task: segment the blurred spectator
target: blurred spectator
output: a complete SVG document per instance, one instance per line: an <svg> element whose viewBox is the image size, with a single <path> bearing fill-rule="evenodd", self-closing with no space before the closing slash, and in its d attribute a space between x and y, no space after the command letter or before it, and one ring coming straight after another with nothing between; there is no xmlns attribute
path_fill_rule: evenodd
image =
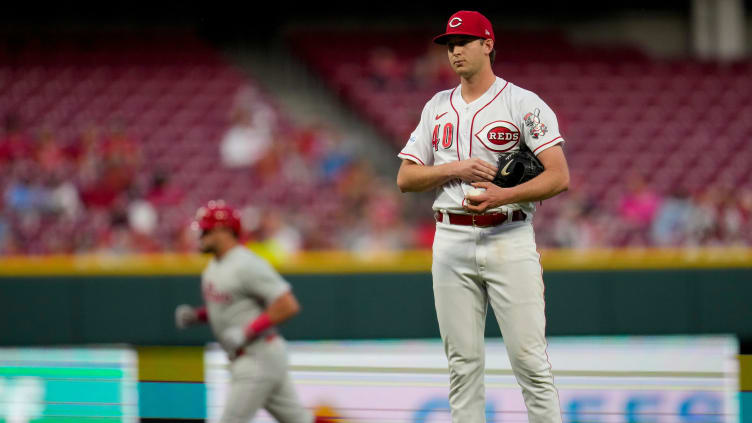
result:
<svg viewBox="0 0 752 423"><path fill-rule="evenodd" d="M106 177L109 175L103 175L102 179L95 179L88 184L82 187L81 197L87 208L100 208L107 209L111 207L124 187L120 186L119 182L122 182L116 177Z"/></svg>
<svg viewBox="0 0 752 423"><path fill-rule="evenodd" d="M74 162L80 167L92 167L104 159L104 149L101 143L101 138L100 129L94 125L89 125L80 135L77 139L70 142L65 146L64 150L68 158Z"/></svg>
<svg viewBox="0 0 752 423"><path fill-rule="evenodd" d="M119 195L130 188L142 164L142 154L140 146L125 130L116 124L110 133L103 139L98 138L98 130L90 129L82 135L78 150L79 158L79 180L81 184L81 198L86 207L112 208Z"/></svg>
<svg viewBox="0 0 752 423"><path fill-rule="evenodd" d="M330 126L320 123L309 126L298 132L295 141L296 150L309 166L315 167L325 182L338 178L340 174L353 159L350 144L346 142L345 137L338 131Z"/></svg>
<svg viewBox="0 0 752 423"><path fill-rule="evenodd" d="M253 125L257 127L263 127L276 128L278 125L278 118L275 112L269 102L257 88L247 84L238 89L233 100L232 110L231 114L234 116L236 113L246 111L253 111Z"/></svg>
<svg viewBox="0 0 752 423"><path fill-rule="evenodd" d="M65 178L61 170L50 176L50 189L49 206L54 212L59 213L65 218L69 220L74 220L80 216L83 206L81 202L77 187L72 181Z"/></svg>
<svg viewBox="0 0 752 423"><path fill-rule="evenodd" d="M170 182L169 174L161 170L157 170L152 178L150 187L146 198L153 206L158 208L162 207L179 205L183 201L184 193L181 189Z"/></svg>
<svg viewBox="0 0 752 423"><path fill-rule="evenodd" d="M633 175L630 179L627 186L628 192L621 200L619 206L619 211L622 218L627 224L632 225L638 229L645 229L650 225L660 205L660 197L646 185L644 178L638 175Z"/></svg>
<svg viewBox="0 0 752 423"><path fill-rule="evenodd" d="M368 185L366 193L367 197L364 209L357 215L363 217L357 220L357 224L346 231L346 248L364 254L385 252L405 249L408 241L407 237L409 232L405 230L401 217L400 198L398 193L382 182L375 182Z"/></svg>
<svg viewBox="0 0 752 423"><path fill-rule="evenodd" d="M303 241L300 233L290 222L291 218L279 210L270 209L266 211L261 221L260 236L267 245L267 249L278 259L283 259L297 253L302 249Z"/></svg>
<svg viewBox="0 0 752 423"><path fill-rule="evenodd" d="M332 130L329 130L325 139L321 161L321 170L324 181L332 181L337 179L346 168L353 160L353 154L350 150L349 144L345 142L343 135Z"/></svg>
<svg viewBox="0 0 752 423"><path fill-rule="evenodd" d="M689 220L688 231L688 244L693 246L702 245L717 245L718 237L718 224L719 198L715 189L707 189L695 195L694 204Z"/></svg>
<svg viewBox="0 0 752 423"><path fill-rule="evenodd" d="M719 219L719 237L722 244L729 245L741 245L744 241L743 229L744 225L744 216L741 208L739 205L737 197L730 190L722 191L719 207L719 211L718 215Z"/></svg>
<svg viewBox="0 0 752 423"><path fill-rule="evenodd" d="M21 213L33 212L41 208L45 204L46 198L46 191L39 185L33 163L27 163L23 162L18 164L14 168L15 172L11 177L4 194L4 200L5 206L14 211Z"/></svg>
<svg viewBox="0 0 752 423"><path fill-rule="evenodd" d="M125 190L130 186L134 178L135 174L142 164L142 153L140 145L118 122L113 127L108 135L102 142L104 153L105 166L103 178L109 179L111 184L118 190Z"/></svg>
<svg viewBox="0 0 752 423"><path fill-rule="evenodd" d="M588 221L586 219L582 219L584 211L578 202L569 202L560 212L557 216L554 225L553 230L555 245L559 247L568 248L586 248L593 245L591 231L586 229Z"/></svg>
<svg viewBox="0 0 752 423"><path fill-rule="evenodd" d="M41 172L53 173L61 170L64 165L67 158L64 151L60 146L58 141L54 135L49 129L45 129L40 136L36 150L36 161L41 168Z"/></svg>
<svg viewBox="0 0 752 423"><path fill-rule="evenodd" d="M262 185L266 182L273 183L279 176L285 163L288 162L286 153L289 147L280 142L278 143L273 143L261 158L260 157L254 168L256 176L259 178Z"/></svg>
<svg viewBox="0 0 752 423"><path fill-rule="evenodd" d="M100 224L99 230L96 235L96 251L100 253L117 254L124 254L140 252L130 225L129 218L127 199L125 195L121 195L116 200L108 211L102 214Z"/></svg>
<svg viewBox="0 0 752 423"><path fill-rule="evenodd" d="M158 221L158 213L149 201L138 199L128 204L128 222L131 229L135 232L146 236L150 236L155 232Z"/></svg>
<svg viewBox="0 0 752 423"><path fill-rule="evenodd" d="M32 158L33 152L33 140L24 130L20 117L13 113L9 113L5 116L4 125L4 131L0 140L0 164L19 160Z"/></svg>
<svg viewBox="0 0 752 423"><path fill-rule="evenodd" d="M265 106L258 104L244 104L234 109L230 129L224 134L220 147L220 153L223 164L227 167L245 167L252 166L264 156L272 143L275 124L272 112Z"/></svg>
<svg viewBox="0 0 752 423"><path fill-rule="evenodd" d="M664 246L677 246L682 244L687 238L690 220L694 211L689 195L685 190L678 189L663 200L659 208L651 229L652 239L655 245Z"/></svg>

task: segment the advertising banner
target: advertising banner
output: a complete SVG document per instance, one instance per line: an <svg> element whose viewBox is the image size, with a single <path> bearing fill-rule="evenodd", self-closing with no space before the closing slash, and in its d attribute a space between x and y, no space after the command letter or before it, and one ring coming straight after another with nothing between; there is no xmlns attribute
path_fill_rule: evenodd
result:
<svg viewBox="0 0 752 423"><path fill-rule="evenodd" d="M129 348L0 348L0 423L39 423L46 422L65 423L82 422L93 423L138 422L136 378L136 353Z"/></svg>
<svg viewBox="0 0 752 423"><path fill-rule="evenodd" d="M663 423L698 422L738 422L738 386L737 343L734 337L713 336L709 337L627 337L555 338L550 340L548 351L553 370L565 422L640 422ZM432 423L449 422L447 363L441 342L437 341L292 342L288 343L292 376L299 394L307 407L341 417L343 421ZM513 375L503 342L488 340L486 351L486 412L488 422L527 422L522 394ZM228 385L227 359L222 351L214 346L208 348L205 358L209 422L218 421ZM273 422L269 416L263 413L254 421Z"/></svg>

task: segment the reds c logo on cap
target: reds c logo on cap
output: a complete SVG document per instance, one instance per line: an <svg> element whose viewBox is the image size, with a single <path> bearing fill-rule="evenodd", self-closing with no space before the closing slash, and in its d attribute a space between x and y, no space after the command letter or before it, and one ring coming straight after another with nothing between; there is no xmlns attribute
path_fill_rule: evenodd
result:
<svg viewBox="0 0 752 423"><path fill-rule="evenodd" d="M488 19L480 13L476 11L459 11L451 16L447 23L445 33L434 38L434 42L440 44L446 44L446 39L452 35L467 35L484 39L491 39L495 41L492 25Z"/></svg>

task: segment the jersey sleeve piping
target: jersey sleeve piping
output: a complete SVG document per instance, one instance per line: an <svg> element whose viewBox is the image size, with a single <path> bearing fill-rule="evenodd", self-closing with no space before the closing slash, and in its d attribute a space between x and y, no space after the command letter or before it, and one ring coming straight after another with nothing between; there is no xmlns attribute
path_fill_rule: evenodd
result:
<svg viewBox="0 0 752 423"><path fill-rule="evenodd" d="M549 148L564 142L563 137L559 136L537 147L533 152L536 156L541 152L544 151Z"/></svg>
<svg viewBox="0 0 752 423"><path fill-rule="evenodd" d="M408 153L400 152L398 156L403 158L414 162L419 163L425 167L425 163L417 157L413 155ZM401 157L403 156L408 156L406 157Z"/></svg>

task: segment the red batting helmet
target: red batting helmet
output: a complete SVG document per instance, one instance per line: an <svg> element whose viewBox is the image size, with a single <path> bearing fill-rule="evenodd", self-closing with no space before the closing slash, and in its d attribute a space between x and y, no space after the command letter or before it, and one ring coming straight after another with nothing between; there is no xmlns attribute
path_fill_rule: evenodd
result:
<svg viewBox="0 0 752 423"><path fill-rule="evenodd" d="M218 227L225 227L230 229L234 232L236 236L239 236L241 231L241 224L239 214L222 200L211 200L206 205L199 208L196 214L195 223L201 231L205 232Z"/></svg>

